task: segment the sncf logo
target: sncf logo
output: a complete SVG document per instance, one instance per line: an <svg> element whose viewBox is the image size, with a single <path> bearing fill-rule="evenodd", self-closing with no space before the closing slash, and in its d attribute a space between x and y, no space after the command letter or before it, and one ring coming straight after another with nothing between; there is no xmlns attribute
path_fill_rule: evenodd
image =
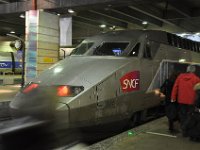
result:
<svg viewBox="0 0 200 150"><path fill-rule="evenodd" d="M122 77L120 79L121 87L123 92L126 93L124 92L129 92L137 90L141 89L140 88L140 72L138 71L132 71L134 72L130 72L126 74Z"/></svg>

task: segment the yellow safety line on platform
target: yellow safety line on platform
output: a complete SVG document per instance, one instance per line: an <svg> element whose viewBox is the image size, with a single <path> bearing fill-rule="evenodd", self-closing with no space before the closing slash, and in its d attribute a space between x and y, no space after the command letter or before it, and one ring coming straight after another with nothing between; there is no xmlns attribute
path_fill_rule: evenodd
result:
<svg viewBox="0 0 200 150"><path fill-rule="evenodd" d="M9 93L13 93L13 90L1 90L0 88L0 93L2 94Z"/></svg>

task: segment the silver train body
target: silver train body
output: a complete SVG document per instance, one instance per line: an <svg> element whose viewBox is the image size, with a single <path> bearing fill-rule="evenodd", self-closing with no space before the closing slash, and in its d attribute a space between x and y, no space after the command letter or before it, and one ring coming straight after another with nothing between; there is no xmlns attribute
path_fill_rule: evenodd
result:
<svg viewBox="0 0 200 150"><path fill-rule="evenodd" d="M59 117L68 127L77 126L90 126L109 123L132 118L137 114L143 115L147 109L158 106L162 99L155 92L172 71L179 68L169 67L174 65L175 67L182 64L196 63L200 63L200 55L197 42L197 47L193 48L192 47L184 48L178 47L173 38L182 39L174 35L160 31L153 31L133 30L131 31L117 31L106 33L89 38L85 40L74 50L70 56L57 63L42 73L29 84L20 92L16 96L10 104L10 108L16 113L27 115L37 115L42 116L45 114L51 114L50 116L54 118ZM61 87L61 92L59 96L59 87Z"/></svg>

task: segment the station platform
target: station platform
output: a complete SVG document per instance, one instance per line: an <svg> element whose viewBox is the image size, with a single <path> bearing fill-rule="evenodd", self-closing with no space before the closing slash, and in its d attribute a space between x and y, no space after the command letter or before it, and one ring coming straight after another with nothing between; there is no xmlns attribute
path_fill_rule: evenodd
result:
<svg viewBox="0 0 200 150"><path fill-rule="evenodd" d="M20 90L21 86L20 84L14 84L12 85L0 85L0 102L10 101L16 94L19 90Z"/></svg>
<svg viewBox="0 0 200 150"><path fill-rule="evenodd" d="M148 123L137 127L110 138L90 146L85 149L92 150L144 150L199 150L200 146L200 142L196 142L192 141L187 137L182 137L181 131L175 134L171 134L168 130L168 124L167 119L168 118L164 117ZM178 128L178 123L176 123L176 128Z"/></svg>
<svg viewBox="0 0 200 150"><path fill-rule="evenodd" d="M182 137L181 131L173 134L168 131L168 122L166 117L163 117L158 119L131 129L113 137L104 140L95 144L89 146L89 147L84 145L80 147L77 149L86 150L140 150L198 150L200 147L200 142L196 142L192 141L187 137ZM15 85L10 85L0 86L0 104L2 107L4 103L9 103L9 102L21 88L19 84ZM6 111L1 108L0 111L0 114L5 116L6 112ZM177 122L175 125L175 129L179 129L179 125Z"/></svg>
<svg viewBox="0 0 200 150"><path fill-rule="evenodd" d="M14 75L10 74L6 75L8 74L4 74L2 75L1 73L0 78L0 86L3 85L8 85L21 84L22 79L22 75L15 75L13 74Z"/></svg>
<svg viewBox="0 0 200 150"><path fill-rule="evenodd" d="M19 90L20 90L21 86L20 84L17 84L13 85L0 85L0 122L6 120L10 118L9 104L11 100L12 100Z"/></svg>

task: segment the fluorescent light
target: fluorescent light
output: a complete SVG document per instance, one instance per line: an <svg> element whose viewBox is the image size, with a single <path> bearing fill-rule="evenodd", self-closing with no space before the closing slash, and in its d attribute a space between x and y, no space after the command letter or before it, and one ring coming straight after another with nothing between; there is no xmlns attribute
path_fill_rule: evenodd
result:
<svg viewBox="0 0 200 150"><path fill-rule="evenodd" d="M109 27L110 30L115 30L116 26L111 26L113 27Z"/></svg>
<svg viewBox="0 0 200 150"><path fill-rule="evenodd" d="M72 9L68 9L69 14L70 13L74 13L74 10Z"/></svg>
<svg viewBox="0 0 200 150"><path fill-rule="evenodd" d="M179 35L183 37L186 35L187 35L187 33L183 33Z"/></svg>
<svg viewBox="0 0 200 150"><path fill-rule="evenodd" d="M179 59L179 62L185 62L187 60L185 59Z"/></svg>
<svg viewBox="0 0 200 150"><path fill-rule="evenodd" d="M199 37L200 33L198 31L195 35L198 35Z"/></svg>
<svg viewBox="0 0 200 150"><path fill-rule="evenodd" d="M10 31L10 33L15 34L15 31Z"/></svg>
<svg viewBox="0 0 200 150"><path fill-rule="evenodd" d="M24 14L20 14L20 18L25 18L25 15Z"/></svg>
<svg viewBox="0 0 200 150"><path fill-rule="evenodd" d="M147 25L149 23L147 21L143 21L142 23L143 25Z"/></svg>
<svg viewBox="0 0 200 150"><path fill-rule="evenodd" d="M98 27L103 28L107 27L106 26L105 24L102 24Z"/></svg>

